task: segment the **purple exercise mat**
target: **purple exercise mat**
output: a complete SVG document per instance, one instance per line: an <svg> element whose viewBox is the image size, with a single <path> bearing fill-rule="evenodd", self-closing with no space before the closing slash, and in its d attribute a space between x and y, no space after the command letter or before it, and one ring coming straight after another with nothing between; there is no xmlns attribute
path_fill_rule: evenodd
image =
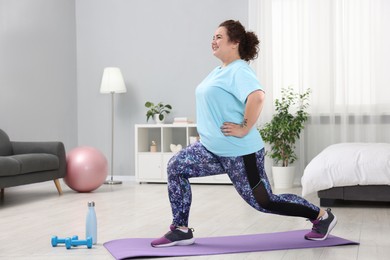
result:
<svg viewBox="0 0 390 260"><path fill-rule="evenodd" d="M149 245L153 238L131 238L114 240L104 243L107 250L117 259L125 259L141 257L156 257L179 256L186 256L209 255L248 252L279 250L296 249L322 247L345 245L358 245L359 243L355 242L331 235L325 241L313 241L305 240L304 236L309 230L299 230L295 231L259 234L232 236L214 237L196 238L195 244L188 246L178 246L162 248L154 248Z"/></svg>

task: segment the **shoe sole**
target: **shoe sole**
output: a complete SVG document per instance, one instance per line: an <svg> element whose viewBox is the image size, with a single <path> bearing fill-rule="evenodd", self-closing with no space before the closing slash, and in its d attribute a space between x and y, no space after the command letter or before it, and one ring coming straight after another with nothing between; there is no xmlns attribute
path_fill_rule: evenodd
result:
<svg viewBox="0 0 390 260"><path fill-rule="evenodd" d="M328 236L337 223L337 218L334 214L334 218L333 220L330 224L327 232L324 237L320 238L306 238L305 236L305 239L310 240L317 241L321 241L327 239Z"/></svg>
<svg viewBox="0 0 390 260"><path fill-rule="evenodd" d="M152 247L163 247L180 246L185 246L194 244L195 240L195 238L191 238L191 239L176 241L175 241L171 243L156 245L152 245Z"/></svg>

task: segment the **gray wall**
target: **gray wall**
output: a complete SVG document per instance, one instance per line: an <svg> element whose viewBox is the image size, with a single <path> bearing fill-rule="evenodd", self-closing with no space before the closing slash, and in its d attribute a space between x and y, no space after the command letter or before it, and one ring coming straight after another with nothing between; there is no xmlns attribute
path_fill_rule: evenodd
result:
<svg viewBox="0 0 390 260"><path fill-rule="evenodd" d="M122 69L128 92L116 95L115 154L115 175L134 175L134 124L146 122L144 102L148 101L169 103L174 107L173 112L168 120L172 121L174 116L187 116L195 119L195 106L194 91L197 84L220 62L212 55L210 47L212 35L220 22L227 19L239 19L244 25L248 25L248 0L55 0L0 0L0 128L5 129L14 140L63 140L68 151L76 146L87 145L99 148L110 160L111 130L111 100L109 95L99 93L100 83L104 67L117 66Z"/></svg>
<svg viewBox="0 0 390 260"><path fill-rule="evenodd" d="M74 1L64 0L0 0L0 128L4 129L13 140L60 140L64 142L66 147L74 147L77 142L76 59L75 6Z"/></svg>
<svg viewBox="0 0 390 260"><path fill-rule="evenodd" d="M157 102L161 101L171 104L174 109L168 120L172 121L174 116L187 116L195 119L195 106L194 91L197 84L220 62L211 54L211 39L219 23L227 19L239 19L245 26L248 22L248 1L234 0L98 0L76 1L77 35L78 101L78 145L92 145L103 151L110 159L111 129L111 100L109 95L99 93L100 82L104 67L117 66L121 68L128 90L127 94L116 94L115 149L114 175L134 175L134 125L138 123L146 123L146 109L144 105L145 101Z"/></svg>

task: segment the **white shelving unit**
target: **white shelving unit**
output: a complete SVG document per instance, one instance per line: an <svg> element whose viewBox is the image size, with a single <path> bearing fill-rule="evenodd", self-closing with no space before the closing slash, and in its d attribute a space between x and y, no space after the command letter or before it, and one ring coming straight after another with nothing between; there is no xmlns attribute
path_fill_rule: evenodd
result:
<svg viewBox="0 0 390 260"><path fill-rule="evenodd" d="M137 182L163 183L167 183L167 164L169 160L174 154L170 148L171 144L177 145L179 144L184 148L190 144L190 137L197 137L198 135L195 124L135 124L135 174ZM221 175L196 178L191 178L190 183L211 183L230 184L231 182L226 174ZM156 152L151 152L151 147L153 140L157 146Z"/></svg>

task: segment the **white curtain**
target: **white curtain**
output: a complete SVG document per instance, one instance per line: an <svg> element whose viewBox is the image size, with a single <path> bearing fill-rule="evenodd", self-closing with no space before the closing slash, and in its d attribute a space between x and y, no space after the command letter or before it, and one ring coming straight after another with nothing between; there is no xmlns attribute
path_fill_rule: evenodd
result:
<svg viewBox="0 0 390 260"><path fill-rule="evenodd" d="M312 89L310 105L310 118L297 148L300 160L298 164L301 173L309 161L328 145L343 142L390 142L390 1L386 0L249 0L249 28L257 33L261 42L259 59L253 64L267 93L266 106L262 114L259 124L269 121L273 113L273 100L280 96L280 89L290 86L301 92L308 88Z"/></svg>

